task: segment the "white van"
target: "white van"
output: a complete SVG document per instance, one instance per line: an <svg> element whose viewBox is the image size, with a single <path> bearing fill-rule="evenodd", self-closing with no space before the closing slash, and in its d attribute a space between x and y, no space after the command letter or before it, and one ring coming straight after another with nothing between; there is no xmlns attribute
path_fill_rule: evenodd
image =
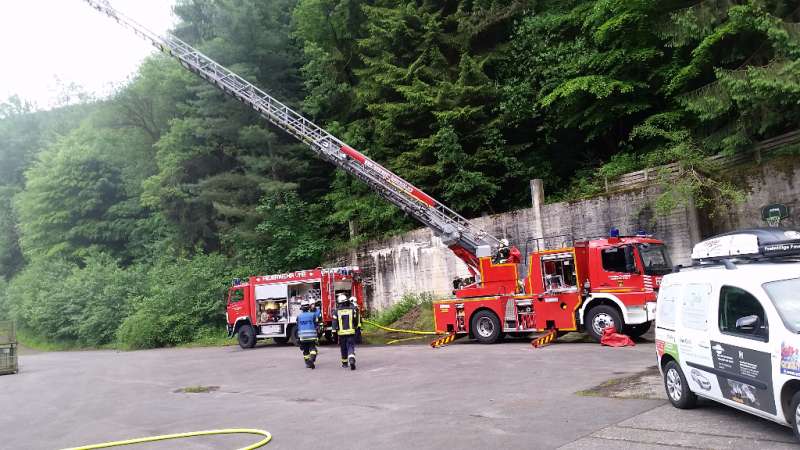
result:
<svg viewBox="0 0 800 450"><path fill-rule="evenodd" d="M692 254L695 265L664 276L658 296L656 319L656 345L660 369L669 400L677 408L692 408L699 395L794 428L795 437L800 438L800 326L800 232L769 228L737 231L718 236L696 244Z"/></svg>

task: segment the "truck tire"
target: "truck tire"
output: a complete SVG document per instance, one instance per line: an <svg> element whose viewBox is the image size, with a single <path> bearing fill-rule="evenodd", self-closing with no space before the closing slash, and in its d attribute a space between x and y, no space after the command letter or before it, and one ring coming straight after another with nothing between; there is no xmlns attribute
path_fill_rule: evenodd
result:
<svg viewBox="0 0 800 450"><path fill-rule="evenodd" d="M664 384L667 396L671 404L677 408L682 409L691 409L696 405L697 397L690 389L686 379L677 361L668 361L663 370L664 376Z"/></svg>
<svg viewBox="0 0 800 450"><path fill-rule="evenodd" d="M287 334L291 337L290 338L292 345L299 346L299 344L298 327L296 325L291 327L291 331Z"/></svg>
<svg viewBox="0 0 800 450"><path fill-rule="evenodd" d="M653 322L651 321L639 324L627 325L625 328L625 333L632 338L636 338L640 337L649 331Z"/></svg>
<svg viewBox="0 0 800 450"><path fill-rule="evenodd" d="M595 341L599 342L603 334L603 330L609 326L614 326L617 331L624 329L624 323L618 310L612 306L604 305L599 305L590 309L584 319L585 328L587 332Z"/></svg>
<svg viewBox="0 0 800 450"><path fill-rule="evenodd" d="M239 344L242 349L249 349L254 347L256 343L256 337L254 328L249 324L243 324L238 330L238 340Z"/></svg>
<svg viewBox="0 0 800 450"><path fill-rule="evenodd" d="M791 426L795 437L798 440L800 440L800 392L796 392L792 398L790 403L790 407L786 415Z"/></svg>
<svg viewBox="0 0 800 450"><path fill-rule="evenodd" d="M496 314L487 310L482 310L475 313L471 319L471 329L473 337L479 342L483 344L492 344L498 342L502 335L502 333L500 321Z"/></svg>

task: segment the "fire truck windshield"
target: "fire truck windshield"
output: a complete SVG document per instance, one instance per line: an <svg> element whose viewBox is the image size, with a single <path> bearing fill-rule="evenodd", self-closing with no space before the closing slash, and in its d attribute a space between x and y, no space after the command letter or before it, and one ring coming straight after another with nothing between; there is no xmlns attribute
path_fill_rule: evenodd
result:
<svg viewBox="0 0 800 450"><path fill-rule="evenodd" d="M670 273L672 270L671 262L665 245L661 244L648 244L646 243L637 245L642 264L645 274L650 275L664 275Z"/></svg>

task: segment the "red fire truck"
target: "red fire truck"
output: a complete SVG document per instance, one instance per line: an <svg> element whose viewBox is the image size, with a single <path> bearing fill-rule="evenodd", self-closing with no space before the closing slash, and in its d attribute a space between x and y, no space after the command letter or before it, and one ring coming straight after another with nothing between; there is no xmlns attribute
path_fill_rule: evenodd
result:
<svg viewBox="0 0 800 450"><path fill-rule="evenodd" d="M355 266L330 268L319 268L272 275L254 276L246 280L235 279L228 291L226 315L228 332L230 336L237 334L239 345L243 348L253 348L259 339L272 338L276 343L284 344L291 340L296 341L296 320L300 310L300 300L304 298L311 299L321 313L323 326L319 333L330 341L331 314L338 294L356 297L359 308L363 309L364 301L362 284L359 267Z"/></svg>
<svg viewBox="0 0 800 450"><path fill-rule="evenodd" d="M597 339L603 327L610 325L634 335L645 332L652 321L659 276L669 270L669 260L662 242L646 237L611 237L549 246L542 239L530 255L526 254L528 274L522 281L519 277L522 257L517 248L488 233L421 190L369 158L246 80L174 36L158 36L117 11L105 1L85 0L91 6L152 43L156 47L174 58L183 66L258 113L271 124L304 143L319 157L363 181L377 194L429 228L466 264L470 277L454 281L454 299L437 301L435 305L438 330L469 334L484 343L496 342L504 333L525 333L550 329L565 331L584 328ZM234 328L234 332L255 330L256 309L249 313L250 326ZM289 321L280 326L260 330L287 336ZM260 282L251 279L244 291L252 291L251 298L258 300L254 288Z"/></svg>
<svg viewBox="0 0 800 450"><path fill-rule="evenodd" d="M490 258L481 258L480 277L488 282L470 284L454 291L456 298L435 301L433 305L436 331L446 333L467 334L482 343L494 343L506 334L519 335L553 329L562 332L583 330L598 341L606 327L613 326L629 335L638 336L648 331L654 319L657 289L663 275L671 271L671 263L663 242L641 235L630 237L611 237L562 243L551 249L537 248L543 239L536 240L536 246L528 256L526 276L520 282L517 273L521 265L514 262L496 263Z"/></svg>

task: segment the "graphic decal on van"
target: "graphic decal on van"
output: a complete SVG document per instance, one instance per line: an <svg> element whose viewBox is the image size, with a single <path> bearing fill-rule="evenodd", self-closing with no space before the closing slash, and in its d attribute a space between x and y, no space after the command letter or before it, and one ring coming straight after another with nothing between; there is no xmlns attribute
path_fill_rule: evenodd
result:
<svg viewBox="0 0 800 450"><path fill-rule="evenodd" d="M796 377L800 377L800 350L792 346L782 342L781 349L780 373Z"/></svg>
<svg viewBox="0 0 800 450"><path fill-rule="evenodd" d="M776 414L772 382L771 357L769 353L756 351L727 344L711 341L711 351L714 367L710 372L716 375L724 398L754 408L773 414Z"/></svg>

